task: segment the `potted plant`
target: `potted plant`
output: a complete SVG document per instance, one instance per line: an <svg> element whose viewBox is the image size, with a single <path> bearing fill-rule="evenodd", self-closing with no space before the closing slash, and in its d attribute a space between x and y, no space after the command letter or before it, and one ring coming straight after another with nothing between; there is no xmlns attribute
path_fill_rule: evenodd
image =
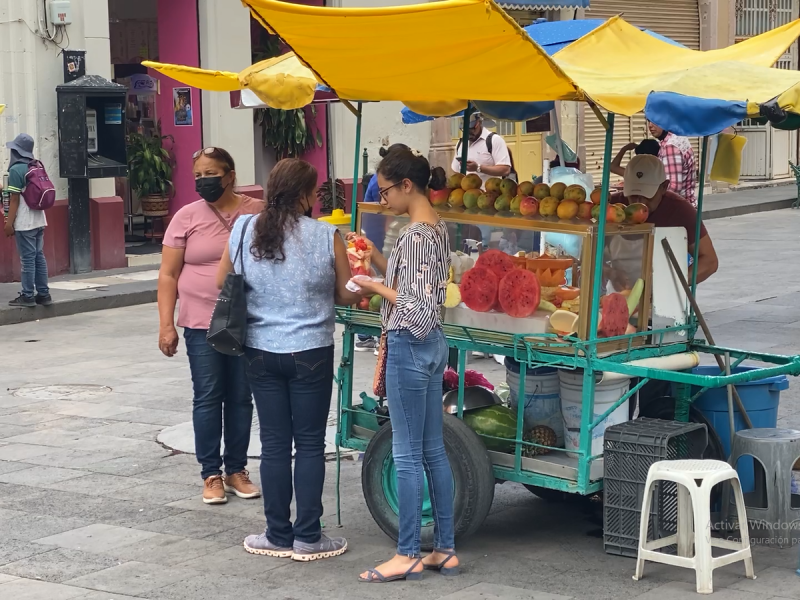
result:
<svg viewBox="0 0 800 600"><path fill-rule="evenodd" d="M346 204L345 186L341 179L335 179L334 181L328 180L319 187L317 191L317 198L320 204L321 213L325 215L330 215L336 209L344 209Z"/></svg>
<svg viewBox="0 0 800 600"><path fill-rule="evenodd" d="M174 160L170 151L164 147L164 139L174 140L171 135L162 136L158 128L153 135L148 136L137 133L130 134L128 138L128 155L129 177L131 189L140 197L143 215L147 217L160 217L167 216L169 212L169 198L172 194L174 189L172 178Z"/></svg>

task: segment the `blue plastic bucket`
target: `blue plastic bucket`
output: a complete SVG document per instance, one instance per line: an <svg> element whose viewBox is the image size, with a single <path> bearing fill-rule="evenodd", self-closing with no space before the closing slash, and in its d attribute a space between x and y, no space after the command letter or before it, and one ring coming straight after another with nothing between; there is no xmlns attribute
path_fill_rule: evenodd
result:
<svg viewBox="0 0 800 600"><path fill-rule="evenodd" d="M778 409L781 391L788 389L789 383L785 375L778 376L737 384L736 388L746 411L755 428L773 428L777 427ZM695 405L708 420L719 436L728 459L731 452L731 434L729 425L727 387L720 387L707 390L695 401ZM743 457L739 462L737 468L743 491L748 492L754 491L755 487L753 461L752 457ZM716 366L700 366L693 369L694 374L709 376L718 376L721 370ZM734 424L736 431L745 429L744 421L734 402ZM756 367L737 367L732 373L739 373L756 369ZM692 385L691 395L696 394L700 389Z"/></svg>

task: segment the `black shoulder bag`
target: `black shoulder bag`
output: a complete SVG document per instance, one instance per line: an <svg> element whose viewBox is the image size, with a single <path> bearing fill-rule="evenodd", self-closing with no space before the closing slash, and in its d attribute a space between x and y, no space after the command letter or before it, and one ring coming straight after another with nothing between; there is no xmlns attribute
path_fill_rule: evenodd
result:
<svg viewBox="0 0 800 600"><path fill-rule="evenodd" d="M221 353L232 356L240 356L244 354L243 350L247 329L247 311L243 259L243 241L253 216L250 216L243 226L236 254L231 262L235 264L239 259L241 273L231 272L227 274L221 291L215 304L207 334L207 342L216 350Z"/></svg>

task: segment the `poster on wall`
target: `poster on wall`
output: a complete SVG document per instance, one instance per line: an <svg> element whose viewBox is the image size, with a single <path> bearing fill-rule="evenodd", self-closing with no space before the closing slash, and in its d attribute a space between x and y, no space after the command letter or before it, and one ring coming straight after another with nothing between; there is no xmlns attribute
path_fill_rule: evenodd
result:
<svg viewBox="0 0 800 600"><path fill-rule="evenodd" d="M191 103L191 90L187 87L181 87L179 88L173 88L173 100L174 122L174 126L193 126L193 117Z"/></svg>

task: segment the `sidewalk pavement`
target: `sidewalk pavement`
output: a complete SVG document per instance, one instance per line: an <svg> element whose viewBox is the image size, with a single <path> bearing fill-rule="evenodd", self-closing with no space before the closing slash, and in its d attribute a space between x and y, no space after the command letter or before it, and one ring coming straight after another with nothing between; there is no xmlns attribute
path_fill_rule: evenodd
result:
<svg viewBox="0 0 800 600"><path fill-rule="evenodd" d="M52 293L55 303L50 307L37 307L33 309L8 307L8 302L17 296L20 286L16 283L0 283L0 326L54 317L155 302L157 295L157 268L151 265L110 271L102 271L79 275L71 275L53 278L51 284ZM797 197L797 187L793 184L762 188L753 188L727 193L710 194L705 197L704 221L789 208Z"/></svg>

